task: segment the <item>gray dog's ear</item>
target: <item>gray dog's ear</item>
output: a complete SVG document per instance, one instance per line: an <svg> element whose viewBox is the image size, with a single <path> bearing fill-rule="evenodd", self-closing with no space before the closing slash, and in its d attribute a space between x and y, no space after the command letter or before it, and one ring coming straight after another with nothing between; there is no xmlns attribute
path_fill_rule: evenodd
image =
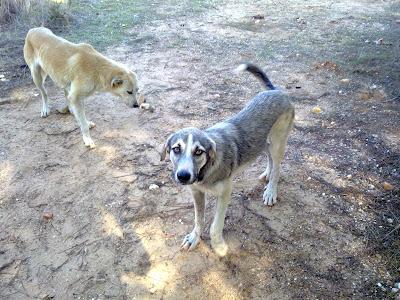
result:
<svg viewBox="0 0 400 300"><path fill-rule="evenodd" d="M214 140L208 137L208 141L210 142L210 146L208 150L207 151L212 163L214 163L215 160L217 156L216 148L216 144Z"/></svg>
<svg viewBox="0 0 400 300"><path fill-rule="evenodd" d="M169 155L170 149L170 141L173 135L172 133L167 139L163 146L162 151L160 154L160 161L164 161L167 155L168 153Z"/></svg>

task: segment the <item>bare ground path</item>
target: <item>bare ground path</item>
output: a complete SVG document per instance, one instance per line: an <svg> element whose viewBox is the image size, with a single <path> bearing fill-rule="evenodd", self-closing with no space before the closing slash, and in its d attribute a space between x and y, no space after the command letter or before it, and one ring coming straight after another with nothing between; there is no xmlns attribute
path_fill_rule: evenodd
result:
<svg viewBox="0 0 400 300"><path fill-rule="evenodd" d="M396 12L400 7L397 1L366 1L315 1L257 1L253 3L228 1L186 5L166 2L151 6L154 16L147 16L146 21L130 29L133 37L108 48L107 55L126 64L137 72L148 102L156 106L154 113L136 109L127 109L122 102L108 95L95 95L87 102L86 113L97 125L91 132L97 148L89 151L84 146L74 118L54 113L64 100L61 91L50 85L52 115L45 119L40 118L40 99L29 78L3 83L0 104L0 298L5 299L225 299L359 299L396 297L389 290L400 278L399 253L389 251L385 246L398 247L400 157L399 138L399 40L400 26ZM192 227L193 211L189 193L171 182L169 163L159 161L160 146L168 134L184 126L205 127L238 112L261 87L248 75L235 75L230 71L242 60L252 61L264 67L272 80L293 95L296 112L295 128L290 138L280 184L280 201L273 209L262 206L263 186L255 180L266 164L263 157L237 177L224 231L229 247L229 254L220 260L210 249L208 233L198 248L192 253L179 252L180 241ZM215 198L210 198L207 205L207 225L211 220ZM385 191L382 184L386 181L396 186L393 191ZM43 219L43 213L53 213L50 222ZM385 292L375 285L379 282L389 289ZM1 71L8 75L13 73L2 65ZM158 184L159 189L149 190L150 184ZM321 113L312 113L314 107L321 108Z"/></svg>

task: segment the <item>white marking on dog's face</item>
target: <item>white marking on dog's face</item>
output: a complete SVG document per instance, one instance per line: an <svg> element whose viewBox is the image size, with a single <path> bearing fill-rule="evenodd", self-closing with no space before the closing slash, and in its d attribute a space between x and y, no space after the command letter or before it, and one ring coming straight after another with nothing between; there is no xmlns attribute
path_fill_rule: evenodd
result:
<svg viewBox="0 0 400 300"><path fill-rule="evenodd" d="M191 184L197 180L199 174L199 170L207 163L207 156L205 152L206 150L204 146L200 142L196 140L193 134L190 133L177 139L172 145L170 149L170 158L174 166L174 170L173 175L175 181L181 184Z"/></svg>

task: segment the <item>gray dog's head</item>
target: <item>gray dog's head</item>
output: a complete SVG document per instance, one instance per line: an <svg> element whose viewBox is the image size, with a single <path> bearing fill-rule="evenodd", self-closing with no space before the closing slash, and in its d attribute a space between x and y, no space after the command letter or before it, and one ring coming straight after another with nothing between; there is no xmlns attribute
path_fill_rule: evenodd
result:
<svg viewBox="0 0 400 300"><path fill-rule="evenodd" d="M162 151L161 160L164 160L168 153L173 165L173 177L176 182L182 184L191 184L197 181L200 182L203 180L207 168L212 165L216 157L216 144L207 134L207 133L196 128L186 128L178 131L170 136L167 140Z"/></svg>

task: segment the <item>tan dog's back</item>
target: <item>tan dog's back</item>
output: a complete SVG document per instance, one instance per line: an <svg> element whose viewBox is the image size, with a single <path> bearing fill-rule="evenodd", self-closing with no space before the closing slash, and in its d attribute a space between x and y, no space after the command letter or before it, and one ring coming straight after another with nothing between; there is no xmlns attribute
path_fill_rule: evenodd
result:
<svg viewBox="0 0 400 300"><path fill-rule="evenodd" d="M30 29L25 40L24 53L25 59L31 70L37 64L43 69L45 73L49 75L56 84L63 88L74 80L74 76L84 73L86 77L94 76L92 68L98 58L102 59L104 57L99 53L90 45L82 43L80 44L75 44L55 35L49 29L42 27Z"/></svg>

